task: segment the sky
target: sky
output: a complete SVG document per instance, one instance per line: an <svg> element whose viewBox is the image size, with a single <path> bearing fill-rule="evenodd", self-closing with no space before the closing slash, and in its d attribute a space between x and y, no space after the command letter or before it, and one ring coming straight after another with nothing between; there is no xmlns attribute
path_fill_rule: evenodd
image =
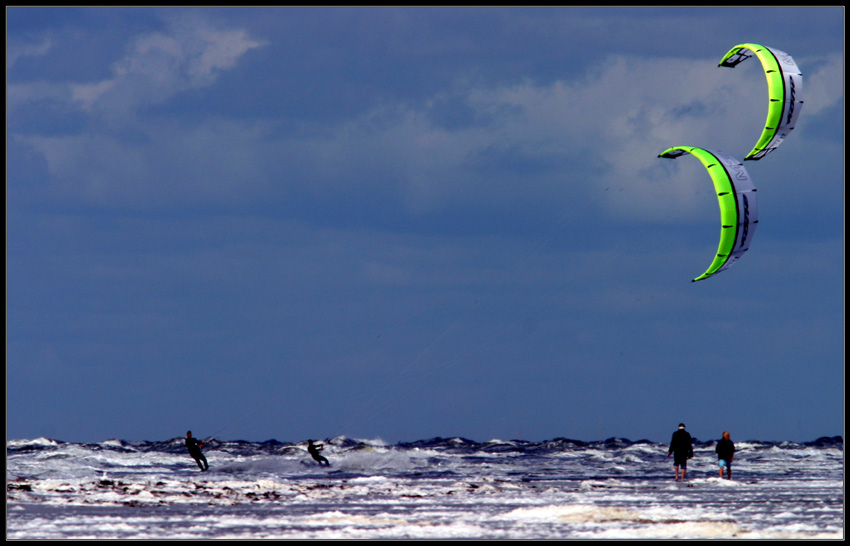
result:
<svg viewBox="0 0 850 546"><path fill-rule="evenodd" d="M699 440L717 439L725 429L735 439L808 441L844 433L844 9L840 7L724 8L400 8L6 8L6 440L44 437L75 442L165 440L192 432L203 439L300 441L344 436L392 443L456 436L478 441L621 438L667 442L680 421ZM758 190L759 225L748 253L730 269L697 283L718 249L719 212L710 179L696 158L658 159L660 152L677 145L720 150L742 160L760 135L768 108L765 74L755 58L728 70L717 65L731 47L749 41L791 53L803 73L803 108L795 129L777 151L745 165Z"/></svg>

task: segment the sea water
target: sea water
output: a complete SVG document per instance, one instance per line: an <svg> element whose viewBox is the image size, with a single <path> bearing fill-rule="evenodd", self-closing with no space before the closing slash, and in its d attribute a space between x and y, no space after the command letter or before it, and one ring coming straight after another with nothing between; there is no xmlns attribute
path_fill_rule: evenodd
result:
<svg viewBox="0 0 850 546"><path fill-rule="evenodd" d="M696 443L685 481L676 483L666 444L620 439L593 442L559 439L542 442L506 441L475 442L457 437L396 444L338 437L322 442L331 467L318 466L308 454L305 443L224 441L210 440L203 448L211 469L202 473L187 452L182 437L162 442L105 441L94 445L44 439L7 441L7 539L467 539L657 539L662 538L843 539L843 441L839 436L805 443L737 441L732 480L719 479L714 442Z"/></svg>

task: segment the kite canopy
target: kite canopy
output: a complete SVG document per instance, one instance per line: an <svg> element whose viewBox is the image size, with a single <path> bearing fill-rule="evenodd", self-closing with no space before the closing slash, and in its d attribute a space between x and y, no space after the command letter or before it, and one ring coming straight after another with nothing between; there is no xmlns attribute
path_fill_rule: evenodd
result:
<svg viewBox="0 0 850 546"><path fill-rule="evenodd" d="M762 134L755 146L744 159L749 160L759 160L778 147L794 128L802 106L802 74L791 56L779 50L756 44L744 43L735 46L725 55L719 64L720 67L734 67L754 54L759 58L765 71L768 86L769 98L768 114Z"/></svg>
<svg viewBox="0 0 850 546"><path fill-rule="evenodd" d="M681 146L671 148L658 155L662 158L676 158L688 153L698 158L709 172L718 197L721 217L721 228L720 241L716 256L707 270L692 281L703 280L732 266L748 249L758 223L756 189L742 163L725 153L693 147Z"/></svg>

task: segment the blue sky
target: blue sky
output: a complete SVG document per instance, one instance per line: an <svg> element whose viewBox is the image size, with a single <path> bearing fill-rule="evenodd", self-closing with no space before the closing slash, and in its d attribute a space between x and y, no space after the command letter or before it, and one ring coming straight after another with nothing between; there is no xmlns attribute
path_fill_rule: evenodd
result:
<svg viewBox="0 0 850 546"><path fill-rule="evenodd" d="M801 441L843 433L844 325L844 8L723 8L7 8L6 365L7 439L44 436L67 441L166 440L192 429L196 436L251 440L349 437L402 441L459 435L476 440L627 437L665 442L681 420L695 437ZM662 161L656 155L674 145L700 146L743 158L757 140L767 111L767 86L755 59L729 70L716 65L732 45L758 42L791 53L804 75L804 105L796 130L774 154L746 166L759 191L759 226L749 253L728 271L694 284L717 249L719 213L709 178L694 157Z"/></svg>

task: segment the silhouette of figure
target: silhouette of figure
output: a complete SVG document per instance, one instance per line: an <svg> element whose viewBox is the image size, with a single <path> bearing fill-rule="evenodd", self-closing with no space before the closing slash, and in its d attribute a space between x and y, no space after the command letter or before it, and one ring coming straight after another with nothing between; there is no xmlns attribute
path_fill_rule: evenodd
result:
<svg viewBox="0 0 850 546"><path fill-rule="evenodd" d="M190 454L198 465L201 471L209 470L209 466L207 461L200 449L205 443L194 438L193 439L191 431L187 431L187 436L185 442L187 448Z"/></svg>
<svg viewBox="0 0 850 546"><path fill-rule="evenodd" d="M730 440L730 435L728 431L724 431L722 435L722 439L717 442L716 448L716 452L718 456L719 472L719 477L722 478L724 468L727 470L727 479L731 479L731 468L735 450L734 443Z"/></svg>
<svg viewBox="0 0 850 546"><path fill-rule="evenodd" d="M685 431L685 424L679 424L678 430L673 433L668 452L668 458L672 453L674 457L675 481L679 481L680 469L681 467L681 480L685 482L685 477L687 466L687 460L693 457L692 439L689 433Z"/></svg>
<svg viewBox="0 0 850 546"><path fill-rule="evenodd" d="M318 453L323 450L323 445L319 444L318 445L314 444L312 440L308 440L308 445L307 449L310 454L315 461L319 462L320 466L321 466L323 462L326 466L330 466L329 462L326 458Z"/></svg>

